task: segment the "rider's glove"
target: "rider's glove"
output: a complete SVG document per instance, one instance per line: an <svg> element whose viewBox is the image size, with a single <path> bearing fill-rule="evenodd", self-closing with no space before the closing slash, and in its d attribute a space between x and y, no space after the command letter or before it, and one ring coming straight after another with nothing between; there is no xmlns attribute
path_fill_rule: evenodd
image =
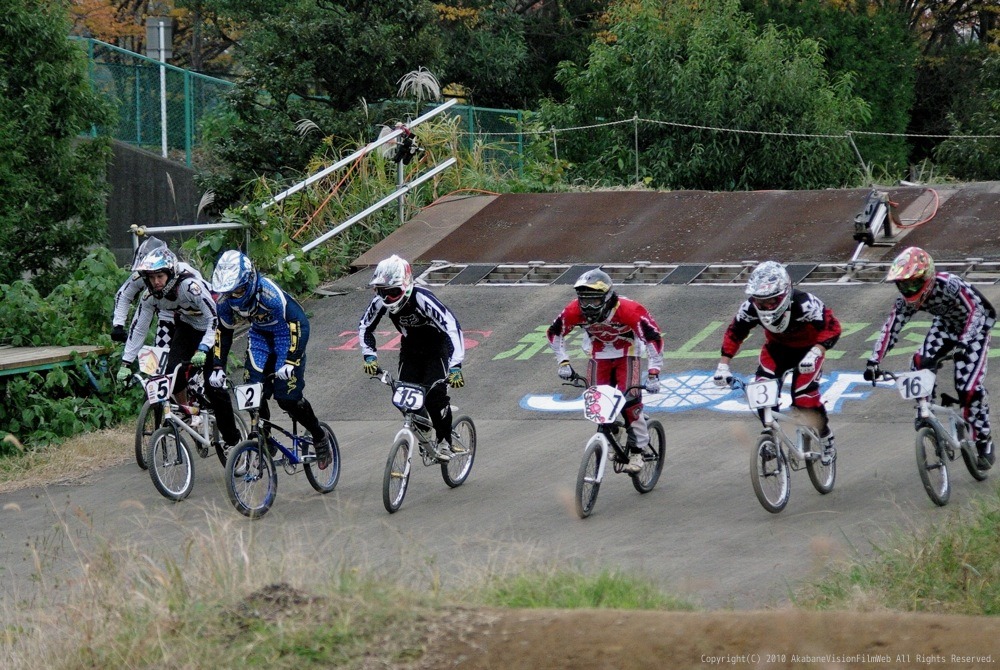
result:
<svg viewBox="0 0 1000 670"><path fill-rule="evenodd" d="M200 349L191 357L190 361L191 365L195 367L202 367L205 363L207 356L206 352Z"/></svg>
<svg viewBox="0 0 1000 670"><path fill-rule="evenodd" d="M452 388L459 388L464 387L465 384L461 368L457 366L450 368L447 380L448 385Z"/></svg>
<svg viewBox="0 0 1000 670"><path fill-rule="evenodd" d="M568 380L572 379L574 375L574 371L568 360L565 360L560 362L558 370L558 374L561 379Z"/></svg>
<svg viewBox="0 0 1000 670"><path fill-rule="evenodd" d="M647 378L645 384L645 390L653 394L659 393L660 389L659 370L655 369L649 369L647 372Z"/></svg>
<svg viewBox="0 0 1000 670"><path fill-rule="evenodd" d="M803 357L800 361L798 367L798 371L803 374L810 374L816 372L818 363L824 352L817 346L813 346Z"/></svg>
<svg viewBox="0 0 1000 670"><path fill-rule="evenodd" d="M275 374L275 377L280 380L289 380L292 376L294 371L294 367L291 363L286 363L278 369Z"/></svg>
<svg viewBox="0 0 1000 670"><path fill-rule="evenodd" d="M731 385L733 378L728 364L724 363L719 363L713 377L713 383L718 387L727 387Z"/></svg>
<svg viewBox="0 0 1000 670"><path fill-rule="evenodd" d="M866 368L863 374L864 380L872 382L873 386L877 379L881 376L881 372L878 361L871 359L869 359L866 364Z"/></svg>
<svg viewBox="0 0 1000 670"><path fill-rule="evenodd" d="M217 388L224 388L226 385L227 377L225 371L220 367L214 369L210 376L209 381L210 386Z"/></svg>
<svg viewBox="0 0 1000 670"><path fill-rule="evenodd" d="M127 334L125 329L123 325L114 325L111 332L110 337L113 342L123 343L127 341Z"/></svg>
<svg viewBox="0 0 1000 670"><path fill-rule="evenodd" d="M116 375L116 379L118 383L123 383L128 380L132 373L128 365L123 363L119 369Z"/></svg>
<svg viewBox="0 0 1000 670"><path fill-rule="evenodd" d="M374 376L377 375L379 368L377 357L373 355L365 355L364 358L363 369L366 374L370 376Z"/></svg>

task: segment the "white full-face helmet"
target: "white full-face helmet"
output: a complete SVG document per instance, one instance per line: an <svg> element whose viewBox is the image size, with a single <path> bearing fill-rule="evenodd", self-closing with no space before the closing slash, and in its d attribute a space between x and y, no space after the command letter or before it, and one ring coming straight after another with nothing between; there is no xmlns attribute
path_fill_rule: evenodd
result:
<svg viewBox="0 0 1000 670"><path fill-rule="evenodd" d="M758 265L752 272L746 286L745 292L754 306L762 325L771 332L780 333L787 328L791 315L788 309L791 303L792 286L790 278L784 266L774 261L767 261Z"/></svg>
<svg viewBox="0 0 1000 670"><path fill-rule="evenodd" d="M381 298L389 312L395 314L406 304L412 294L414 285L411 267L408 262L397 255L393 255L379 262L369 284Z"/></svg>

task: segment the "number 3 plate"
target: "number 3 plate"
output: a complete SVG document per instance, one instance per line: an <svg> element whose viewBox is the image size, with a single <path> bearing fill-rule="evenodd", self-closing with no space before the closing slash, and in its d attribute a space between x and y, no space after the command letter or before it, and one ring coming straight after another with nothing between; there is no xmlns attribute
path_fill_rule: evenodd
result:
<svg viewBox="0 0 1000 670"><path fill-rule="evenodd" d="M913 399L927 397L933 392L935 381L935 372L926 369L911 372L901 373L896 375L896 386L901 396L905 399Z"/></svg>
<svg viewBox="0 0 1000 670"><path fill-rule="evenodd" d="M771 379L765 379L747 384L747 398L748 404L751 409L758 409L764 407L775 406L778 402L778 385L777 380Z"/></svg>

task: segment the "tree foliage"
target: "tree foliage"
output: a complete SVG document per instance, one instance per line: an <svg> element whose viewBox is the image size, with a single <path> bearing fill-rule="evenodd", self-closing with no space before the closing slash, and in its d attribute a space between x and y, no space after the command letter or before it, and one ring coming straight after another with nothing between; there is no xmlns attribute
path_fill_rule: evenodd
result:
<svg viewBox="0 0 1000 670"><path fill-rule="evenodd" d="M955 136L966 135L994 136L989 138L963 139L956 137L944 141L936 147L935 157L950 174L961 179L972 180L1000 180L1000 91L1000 56L995 56L983 63L975 80L976 84L966 101L960 117L956 112L949 115L950 133Z"/></svg>
<svg viewBox="0 0 1000 670"><path fill-rule="evenodd" d="M800 39L771 25L759 30L734 0L714 0L692 7L687 4L639 0L620 2L609 10L610 23L606 38L593 44L586 67L566 63L557 76L569 92L566 103L548 103L543 111L544 126L566 127L605 120L629 119L633 116L689 126L666 125L639 133L640 166L646 181L657 187L722 189L815 188L856 182L858 167L847 142L839 138L765 135L760 133L778 133L840 136L868 120L868 106L853 93L851 76L845 75L831 81L824 70L820 47L814 40ZM589 182L630 182L633 165L633 128L628 125L611 127L584 140L569 138L559 143L559 156L576 163L576 175ZM724 133L699 127L739 129L742 133Z"/></svg>
<svg viewBox="0 0 1000 670"><path fill-rule="evenodd" d="M9 283L27 273L41 291L62 282L89 246L106 240L104 176L110 149L107 139L79 140L79 136L106 119L110 111L89 87L85 54L66 38L70 26L62 4L33 0L14 0L8 3L0 20L0 283Z"/></svg>

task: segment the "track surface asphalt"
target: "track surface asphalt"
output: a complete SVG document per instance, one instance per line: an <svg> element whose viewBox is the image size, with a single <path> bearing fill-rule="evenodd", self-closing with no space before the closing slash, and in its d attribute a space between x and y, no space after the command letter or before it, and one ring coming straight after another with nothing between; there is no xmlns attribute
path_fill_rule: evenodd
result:
<svg viewBox="0 0 1000 670"><path fill-rule="evenodd" d="M714 389L708 378L715 365L722 331L743 296L739 286L627 286L621 292L646 303L666 334L665 391L646 400L649 413L667 427L666 467L654 492L640 496L624 475L607 475L591 518L578 520L571 501L583 446L594 430L573 402L580 391L561 385L542 331L573 294L569 287L443 286L435 291L458 314L467 337L466 387L452 392L452 402L476 420L479 452L466 484L449 490L436 467L416 466L401 511L389 516L381 502L383 466L400 420L386 388L362 374L355 326L370 297L364 271L329 288L336 294L306 303L313 320L306 391L321 418L332 424L342 449L343 471L338 489L325 497L314 492L302 476L279 475L278 497L269 515L249 522L231 508L224 490L223 471L214 457L197 461L195 491L178 505L158 496L146 474L130 462L71 482L1 495L0 554L6 598L21 595L35 569L31 548L38 550L42 565L66 566L68 576L81 567L72 545L112 540L178 553L182 531L219 519L258 542L316 547L319 554L367 569L429 580L437 573L445 587L462 585L483 572L539 563L628 570L648 575L668 589L707 608L757 609L786 603L791 587L818 574L831 560L867 553L890 536L947 519L970 500L995 491L995 477L976 484L959 461L952 464L953 495L948 508L935 507L924 492L915 467L912 407L891 388L873 389L859 374L895 291L886 285L820 285L807 287L832 306L845 328L842 339L827 361L825 393L837 438L838 474L834 492L821 497L803 472L793 472L791 499L785 511L773 516L760 507L751 489L748 464L759 425L734 394ZM928 322L920 321L887 361L888 368L904 369ZM760 333L749 339L734 369L745 376L754 370ZM394 334L386 322L380 341L381 362L395 365ZM986 296L1000 305L1000 290L986 285Z"/></svg>

